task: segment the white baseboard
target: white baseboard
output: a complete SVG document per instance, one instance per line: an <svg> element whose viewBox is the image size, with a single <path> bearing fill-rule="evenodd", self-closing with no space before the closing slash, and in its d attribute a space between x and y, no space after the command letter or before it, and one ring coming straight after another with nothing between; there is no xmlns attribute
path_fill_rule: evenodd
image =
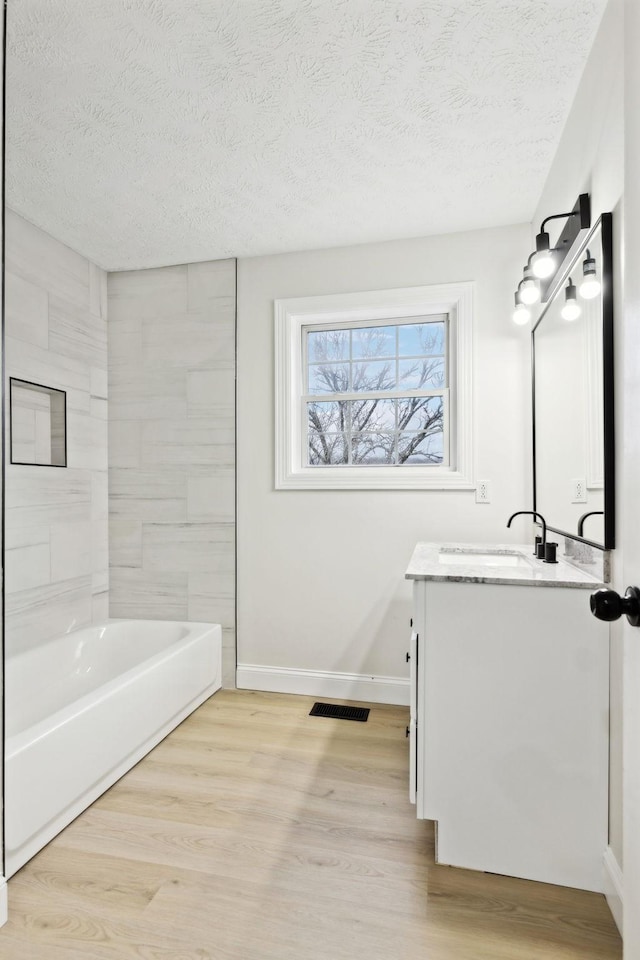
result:
<svg viewBox="0 0 640 960"><path fill-rule="evenodd" d="M607 847L604 856L604 890L606 899L619 931L622 936L623 924L623 906L624 902L623 891L623 874L618 862L611 848Z"/></svg>
<svg viewBox="0 0 640 960"><path fill-rule="evenodd" d="M0 877L0 926L3 926L8 921L8 893L7 882L4 877Z"/></svg>
<svg viewBox="0 0 640 960"><path fill-rule="evenodd" d="M409 705L409 679L400 677L387 677L298 669L247 664L237 664L236 683L238 688L245 689L379 703Z"/></svg>

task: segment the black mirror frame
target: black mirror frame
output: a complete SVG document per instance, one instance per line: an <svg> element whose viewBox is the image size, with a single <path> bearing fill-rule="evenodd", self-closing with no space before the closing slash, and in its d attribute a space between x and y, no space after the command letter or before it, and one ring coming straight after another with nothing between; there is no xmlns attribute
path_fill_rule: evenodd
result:
<svg viewBox="0 0 640 960"><path fill-rule="evenodd" d="M602 550L614 549L615 545L615 430L614 407L614 325L613 270L612 213L603 213L583 239L570 265L562 274L532 330L531 337L532 373L532 433L533 455L533 509L538 511L536 481L536 453L535 358L535 332L562 287L566 275L596 232L600 229L601 237L603 286L602 291L603 385L603 416L604 536L603 544L553 526L553 519L547 521L547 530Z"/></svg>

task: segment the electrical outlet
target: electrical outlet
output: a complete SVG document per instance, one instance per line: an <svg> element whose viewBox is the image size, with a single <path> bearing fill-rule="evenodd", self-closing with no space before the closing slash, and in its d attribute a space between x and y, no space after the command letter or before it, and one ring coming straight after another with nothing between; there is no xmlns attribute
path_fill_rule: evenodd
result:
<svg viewBox="0 0 640 960"><path fill-rule="evenodd" d="M491 503L490 488L490 482L487 480L479 480L476 485L476 503Z"/></svg>
<svg viewBox="0 0 640 960"><path fill-rule="evenodd" d="M575 478L570 481L571 487L571 503L587 503L587 487L585 478Z"/></svg>

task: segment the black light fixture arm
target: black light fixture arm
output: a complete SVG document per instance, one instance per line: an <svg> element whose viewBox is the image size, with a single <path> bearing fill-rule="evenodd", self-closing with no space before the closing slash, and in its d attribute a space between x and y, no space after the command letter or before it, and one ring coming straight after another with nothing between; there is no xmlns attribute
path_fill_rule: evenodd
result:
<svg viewBox="0 0 640 960"><path fill-rule="evenodd" d="M541 225L540 232L545 231L545 227L548 222L555 219L565 219L576 216L580 215L581 211L579 210L573 210L567 213L550 215L543 220Z"/></svg>

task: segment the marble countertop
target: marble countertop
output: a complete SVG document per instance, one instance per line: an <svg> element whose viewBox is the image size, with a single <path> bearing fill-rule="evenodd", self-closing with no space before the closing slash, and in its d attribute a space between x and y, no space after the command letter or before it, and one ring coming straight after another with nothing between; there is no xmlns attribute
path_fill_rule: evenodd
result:
<svg viewBox="0 0 640 960"><path fill-rule="evenodd" d="M598 577L590 574L560 557L557 564L546 563L534 557L532 544L495 544L431 543L417 543L405 574L405 579L425 579L437 581L467 582L595 589L605 585ZM485 562L473 559L473 553L485 556Z"/></svg>

